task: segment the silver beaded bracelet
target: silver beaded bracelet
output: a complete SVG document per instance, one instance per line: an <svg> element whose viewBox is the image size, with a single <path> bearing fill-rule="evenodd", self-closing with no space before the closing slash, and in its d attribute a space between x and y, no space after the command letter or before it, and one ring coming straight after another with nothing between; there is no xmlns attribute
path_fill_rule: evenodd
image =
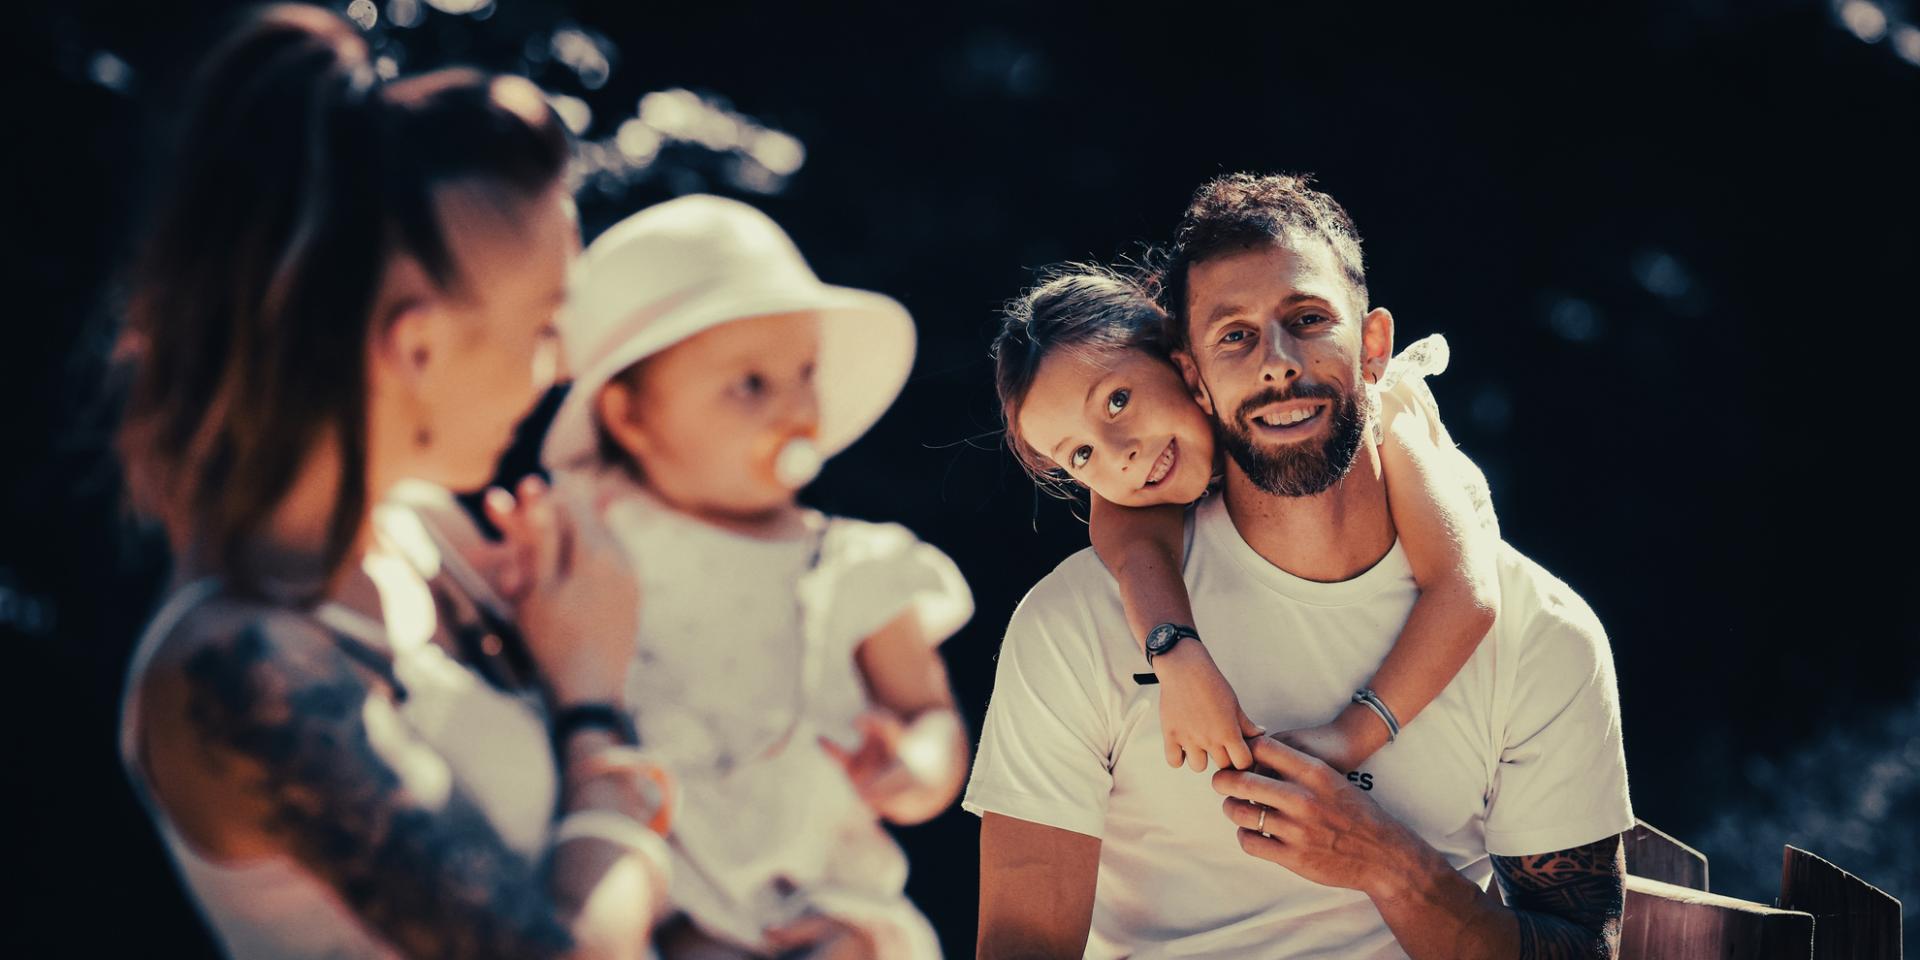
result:
<svg viewBox="0 0 1920 960"><path fill-rule="evenodd" d="M1394 743L1400 731L1400 725L1391 710L1379 696L1371 688L1363 688L1353 694L1351 702L1364 704L1373 710L1387 726L1389 736L1388 743Z"/></svg>

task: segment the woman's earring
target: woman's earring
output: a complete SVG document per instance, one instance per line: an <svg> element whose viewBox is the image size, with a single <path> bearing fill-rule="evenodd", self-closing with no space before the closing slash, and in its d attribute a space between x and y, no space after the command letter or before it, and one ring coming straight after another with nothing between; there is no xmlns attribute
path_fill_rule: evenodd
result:
<svg viewBox="0 0 1920 960"><path fill-rule="evenodd" d="M424 422L417 425L414 437L416 448L424 450L432 445L432 434L428 425ZM412 360L416 373L424 371L429 359L429 353L426 347L420 346L413 351Z"/></svg>

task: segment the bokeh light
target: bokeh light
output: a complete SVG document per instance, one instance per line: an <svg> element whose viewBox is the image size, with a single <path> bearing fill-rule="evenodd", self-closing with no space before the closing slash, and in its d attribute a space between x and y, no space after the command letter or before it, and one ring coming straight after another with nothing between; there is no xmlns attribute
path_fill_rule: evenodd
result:
<svg viewBox="0 0 1920 960"><path fill-rule="evenodd" d="M1887 15L1881 7L1867 0L1844 0L1838 12L1844 25L1862 42L1876 43L1886 34L1888 23Z"/></svg>
<svg viewBox="0 0 1920 960"><path fill-rule="evenodd" d="M363 30L372 30L379 21L379 10L373 0L351 0L344 12L346 16Z"/></svg>
<svg viewBox="0 0 1920 960"><path fill-rule="evenodd" d="M424 17L424 13L420 0L388 0L386 7L386 20L398 28L408 29L418 26Z"/></svg>

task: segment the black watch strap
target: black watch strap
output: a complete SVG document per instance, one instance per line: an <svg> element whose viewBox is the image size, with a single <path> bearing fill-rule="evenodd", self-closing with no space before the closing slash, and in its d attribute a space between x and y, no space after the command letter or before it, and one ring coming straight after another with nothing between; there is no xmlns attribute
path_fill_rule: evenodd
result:
<svg viewBox="0 0 1920 960"><path fill-rule="evenodd" d="M638 746L639 738L633 718L624 710L609 703L593 702L570 705L561 709L554 716L552 727L553 740L557 754L564 755L566 745L573 734L586 729L604 730L628 746Z"/></svg>
<svg viewBox="0 0 1920 960"><path fill-rule="evenodd" d="M1168 652L1182 640L1190 639L1196 642L1200 640L1199 634L1193 627L1181 624L1163 623L1150 630L1144 648L1147 662L1150 668L1154 657Z"/></svg>

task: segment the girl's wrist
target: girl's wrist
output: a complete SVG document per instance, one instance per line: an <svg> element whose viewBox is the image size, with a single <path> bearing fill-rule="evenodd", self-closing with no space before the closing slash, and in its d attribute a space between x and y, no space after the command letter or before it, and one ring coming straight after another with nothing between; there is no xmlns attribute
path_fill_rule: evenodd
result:
<svg viewBox="0 0 1920 960"><path fill-rule="evenodd" d="M1349 703L1334 720L1333 725L1348 741L1361 749L1364 756L1369 756L1389 743L1388 731L1383 721L1365 704Z"/></svg>
<svg viewBox="0 0 1920 960"><path fill-rule="evenodd" d="M1163 665L1182 668L1204 662L1211 665L1210 655L1205 651L1203 643L1197 639L1186 638L1173 645L1167 652L1155 655L1152 659L1153 668L1157 674Z"/></svg>

